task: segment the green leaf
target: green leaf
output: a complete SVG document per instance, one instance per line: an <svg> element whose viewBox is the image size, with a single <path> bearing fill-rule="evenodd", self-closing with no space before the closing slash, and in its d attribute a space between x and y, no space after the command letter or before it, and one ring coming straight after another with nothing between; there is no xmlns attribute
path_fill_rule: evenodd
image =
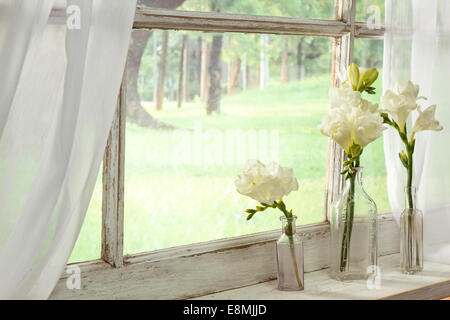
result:
<svg viewBox="0 0 450 320"><path fill-rule="evenodd" d="M248 215L246 219L247 221L251 219L255 214L257 212L253 213L252 213Z"/></svg>

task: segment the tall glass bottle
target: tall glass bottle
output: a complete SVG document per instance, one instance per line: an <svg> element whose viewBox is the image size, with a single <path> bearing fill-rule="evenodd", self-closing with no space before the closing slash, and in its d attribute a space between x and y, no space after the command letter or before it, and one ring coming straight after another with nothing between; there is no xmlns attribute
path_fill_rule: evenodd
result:
<svg viewBox="0 0 450 320"><path fill-rule="evenodd" d="M331 259L330 264L331 276L338 280L345 280L366 279L377 271L377 208L375 203L363 188L362 177L362 167L357 167L355 176L347 178L343 191L333 203L330 218L331 235L330 248Z"/></svg>
<svg viewBox="0 0 450 320"><path fill-rule="evenodd" d="M282 222L282 234L276 244L277 260L277 268L278 290L285 291L298 291L304 289L304 271L303 248L302 238L296 233L296 221L297 217L295 216L288 218L281 216L280 219Z"/></svg>
<svg viewBox="0 0 450 320"><path fill-rule="evenodd" d="M400 266L403 273L412 274L419 272L423 270L423 215L421 210L417 209L416 204L416 195L417 189L414 187L407 187L405 190L405 208L400 217L400 258L401 256Z"/></svg>

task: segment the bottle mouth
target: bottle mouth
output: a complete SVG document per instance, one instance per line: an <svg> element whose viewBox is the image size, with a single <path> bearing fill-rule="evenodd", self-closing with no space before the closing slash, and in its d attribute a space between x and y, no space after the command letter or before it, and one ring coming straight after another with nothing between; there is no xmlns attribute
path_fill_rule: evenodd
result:
<svg viewBox="0 0 450 320"><path fill-rule="evenodd" d="M297 216L295 215L291 216L293 217L288 218L285 216L280 216L280 221L291 221L291 222L296 220L297 218Z"/></svg>

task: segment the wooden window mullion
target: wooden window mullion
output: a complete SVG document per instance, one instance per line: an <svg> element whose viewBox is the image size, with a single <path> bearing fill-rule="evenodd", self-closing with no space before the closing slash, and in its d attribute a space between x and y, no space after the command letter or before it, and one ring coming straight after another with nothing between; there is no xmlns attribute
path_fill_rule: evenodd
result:
<svg viewBox="0 0 450 320"><path fill-rule="evenodd" d="M124 163L125 141L126 101L126 67L118 97L116 113L112 125L103 161L103 190L102 213L102 247L101 258L116 268L123 266L123 244L124 204Z"/></svg>
<svg viewBox="0 0 450 320"><path fill-rule="evenodd" d="M356 0L335 0L335 10L336 20L342 21L348 25L349 32L339 37L335 37L333 46L332 69L332 86L335 87L339 85L339 74L343 74L353 59L353 53L355 33L355 24ZM341 172L343 167L343 163L345 155L343 150L333 140L329 139L327 175L326 208L326 218L329 219L330 215L331 205L338 194L342 191L343 183Z"/></svg>

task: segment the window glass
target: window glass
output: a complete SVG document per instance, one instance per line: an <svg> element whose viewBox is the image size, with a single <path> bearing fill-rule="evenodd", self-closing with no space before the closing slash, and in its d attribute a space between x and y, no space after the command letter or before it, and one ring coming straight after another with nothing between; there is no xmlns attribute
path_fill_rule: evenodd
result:
<svg viewBox="0 0 450 320"><path fill-rule="evenodd" d="M334 0L183 0L139 0L137 4L156 8L175 9L180 10L213 12L262 15L271 16L283 16L307 18L318 18L329 19L333 18L334 12Z"/></svg>
<svg viewBox="0 0 450 320"><path fill-rule="evenodd" d="M73 263L99 259L101 255L101 240L102 218L102 166L100 170L88 210L87 211L85 219L76 243L69 259L68 263Z"/></svg>
<svg viewBox="0 0 450 320"><path fill-rule="evenodd" d="M362 164L364 168L364 187L377 204L378 212L385 212L391 210L388 198L386 179L386 169L384 155L384 150L383 137L381 137L366 147L362 156ZM380 72L378 78L374 85L376 88L376 94L372 95L364 94L364 98L379 104L383 91L383 75L382 71L383 67L383 40L365 39L356 38L354 44L354 61L360 66L368 68L376 67Z"/></svg>
<svg viewBox="0 0 450 320"><path fill-rule="evenodd" d="M331 39L327 38L246 34L216 34L193 32L135 30L132 37L128 65L127 110L125 163L125 194L124 253L129 254L276 229L280 227L279 213L268 209L247 223L245 209L256 206L256 202L237 193L234 184L237 175L244 167L247 159L259 159L266 163L273 160L292 168L300 181L300 189L287 197L287 205L294 210L301 225L325 221L324 204L328 140L316 129L329 106Z"/></svg>

